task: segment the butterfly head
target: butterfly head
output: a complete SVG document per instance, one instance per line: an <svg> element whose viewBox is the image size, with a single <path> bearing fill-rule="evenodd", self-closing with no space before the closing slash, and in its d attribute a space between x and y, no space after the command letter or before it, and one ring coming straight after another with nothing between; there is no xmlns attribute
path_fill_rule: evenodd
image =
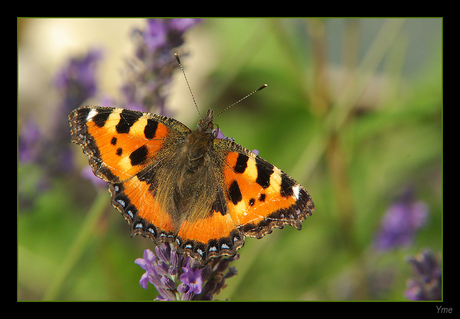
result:
<svg viewBox="0 0 460 319"><path fill-rule="evenodd" d="M212 109L208 109L206 114L205 117L200 119L196 129L194 130L203 134L210 135L211 135L213 140L217 135L217 131L219 130L214 130L214 121L213 123L214 118L213 111Z"/></svg>

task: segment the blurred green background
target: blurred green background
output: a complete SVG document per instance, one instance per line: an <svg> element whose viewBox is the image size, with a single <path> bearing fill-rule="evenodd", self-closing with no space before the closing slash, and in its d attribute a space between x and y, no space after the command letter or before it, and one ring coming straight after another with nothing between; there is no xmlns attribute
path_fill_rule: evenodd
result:
<svg viewBox="0 0 460 319"><path fill-rule="evenodd" d="M304 222L301 232L288 226L260 240L248 238L240 251L241 259L233 263L239 274L227 281L228 287L214 298L224 300L405 300L406 281L413 272L405 259L427 247L438 255L442 248L442 19L228 19L206 19L187 33L182 51L190 54L181 59L201 113L210 108L219 111L267 82L268 87L221 115L215 122L227 136L249 149L258 149L260 155L299 181L311 194L316 206L316 212ZM133 262L148 248L153 249L153 242L138 236L131 239L129 227L115 208L111 207L109 191L97 189L77 173L53 179L43 192L36 188L40 173L34 164L20 164L18 168L18 215L17 220L18 282L18 300L153 300L157 295L152 285L146 291L137 284L144 271ZM129 34L134 26L143 28L145 21L141 19L18 19L18 115L18 128L20 133L28 118L34 118L42 128L50 124L57 96L51 80L69 57L85 53L90 47L99 46L104 49L104 57L98 69L100 99L91 102L99 104L104 94L117 97L125 58L134 53ZM385 212L408 187L414 189L414 200L426 203L429 207L428 222L415 235L412 246L377 252L372 244ZM176 72L168 101L177 119L192 128L196 126L198 116L181 73ZM79 167L87 166L87 160L78 146L72 145Z"/></svg>

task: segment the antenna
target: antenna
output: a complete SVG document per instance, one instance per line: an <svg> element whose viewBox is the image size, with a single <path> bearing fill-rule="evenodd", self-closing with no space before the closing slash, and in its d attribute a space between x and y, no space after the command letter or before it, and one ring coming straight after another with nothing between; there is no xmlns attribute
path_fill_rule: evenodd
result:
<svg viewBox="0 0 460 319"><path fill-rule="evenodd" d="M239 100L230 105L220 112L215 116L213 117L215 118L217 117L229 109L233 106L239 103L255 93L267 87L267 84L265 84L260 87L247 95Z"/></svg>
<svg viewBox="0 0 460 319"><path fill-rule="evenodd" d="M201 118L202 118L201 114L198 107L191 89L185 73L184 69L182 65L179 57L177 53L174 53L174 55L184 76L185 80L191 95L196 108Z"/></svg>

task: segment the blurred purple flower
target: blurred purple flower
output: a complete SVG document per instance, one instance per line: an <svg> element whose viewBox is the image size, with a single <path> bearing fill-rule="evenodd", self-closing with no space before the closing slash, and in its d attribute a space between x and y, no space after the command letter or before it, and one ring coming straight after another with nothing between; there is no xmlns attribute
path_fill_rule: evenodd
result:
<svg viewBox="0 0 460 319"><path fill-rule="evenodd" d="M75 108L81 105L86 99L95 95L97 90L97 86L95 73L98 61L102 58L102 49L90 49L87 54L83 56L70 58L66 66L59 71L56 76L54 82L55 86L63 92L64 99L61 105L63 107L66 115L72 111Z"/></svg>
<svg viewBox="0 0 460 319"><path fill-rule="evenodd" d="M74 57L70 59L62 69L58 71L54 81L55 86L59 89L61 98L55 111L51 113L47 127L40 129L36 123L31 120L27 120L20 130L18 138L18 157L19 163L34 163L40 168L40 176L37 177L36 185L36 189L41 190L39 185L48 185L51 178L74 170L73 156L69 139L69 131L67 117L69 112L79 106L87 99L94 96L97 90L95 75L97 63L101 57L101 50L95 49L79 57Z"/></svg>
<svg viewBox="0 0 460 319"><path fill-rule="evenodd" d="M414 276L407 281L407 289L405 292L405 296L410 300L442 300L442 270L440 264L432 253L428 250L424 250L423 252L414 257L409 257L408 262L412 264Z"/></svg>
<svg viewBox="0 0 460 319"><path fill-rule="evenodd" d="M40 155L40 142L42 138L42 134L39 129L38 125L32 120L29 118L23 126L21 131L18 137L18 162L37 162Z"/></svg>
<svg viewBox="0 0 460 319"><path fill-rule="evenodd" d="M143 289L148 289L148 283L154 285L159 294L154 300L212 300L214 294L218 294L225 285L225 279L229 278L236 275L236 269L233 267L228 268L229 263L239 258L238 254L229 258L216 258L203 267L193 259L177 253L173 244L163 244L155 247L155 253L148 249L144 251L143 258L136 259L135 262L146 271L141 277L139 283Z"/></svg>
<svg viewBox="0 0 460 319"><path fill-rule="evenodd" d="M124 83L121 89L124 99L122 106L130 109L144 111L150 111L160 114L166 115L165 104L165 87L170 84L172 77L172 73L177 66L173 50L183 44L183 35L190 28L198 23L201 19L147 19L147 26L145 30L135 29L132 33L132 37L135 43L135 57L127 61L127 66L124 73Z"/></svg>
<svg viewBox="0 0 460 319"><path fill-rule="evenodd" d="M420 201L416 202L413 199L413 194L411 189L406 192L401 200L391 205L383 217L380 230L378 232L374 241L374 247L378 250L388 250L400 247L406 247L412 244L414 238L417 230L421 228L426 222L428 215L428 207L426 203Z"/></svg>
<svg viewBox="0 0 460 319"><path fill-rule="evenodd" d="M163 20L157 19L147 19L148 26L144 33L143 37L145 42L146 48L145 53L149 52L153 52L162 47L166 45L167 37L167 31L168 33L167 27ZM138 51L138 57L143 58L144 56L141 51Z"/></svg>
<svg viewBox="0 0 460 319"><path fill-rule="evenodd" d="M55 86L59 89L62 98L55 113L55 118L53 118L50 127L51 131L45 147L46 151L47 161L50 165L50 170L55 174L67 172L73 169L73 158L69 141L69 131L67 117L72 110L82 105L86 100L95 96L97 91L96 76L96 71L98 63L102 57L102 49L91 49L84 55L70 58L66 64L57 74L54 81Z"/></svg>

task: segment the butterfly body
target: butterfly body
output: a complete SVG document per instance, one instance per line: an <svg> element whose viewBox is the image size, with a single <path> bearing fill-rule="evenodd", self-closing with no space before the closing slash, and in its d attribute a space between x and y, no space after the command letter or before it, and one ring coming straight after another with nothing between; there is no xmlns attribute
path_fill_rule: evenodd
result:
<svg viewBox="0 0 460 319"><path fill-rule="evenodd" d="M281 170L230 139L219 139L213 123L213 111L209 110L193 131L174 119L159 115L122 109L93 106L84 106L73 111L69 116L72 142L79 144L88 158L94 174L108 183L113 205L121 212L132 228L132 235L140 234L151 239L157 244L164 242L174 242L179 252L185 253L199 260L203 265L215 256L232 255L243 246L245 236L261 238L275 227L282 228L286 223L300 230L304 219L314 211L314 204L308 192L299 184Z"/></svg>

